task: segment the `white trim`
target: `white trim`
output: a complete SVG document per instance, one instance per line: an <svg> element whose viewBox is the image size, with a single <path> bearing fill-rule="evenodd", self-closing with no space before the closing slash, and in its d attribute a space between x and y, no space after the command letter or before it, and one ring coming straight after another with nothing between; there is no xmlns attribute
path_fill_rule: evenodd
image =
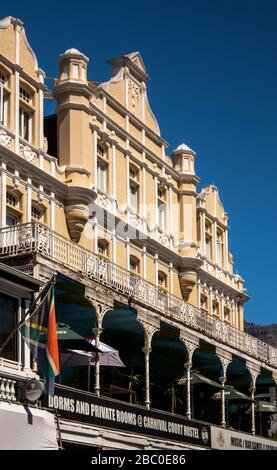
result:
<svg viewBox="0 0 277 470"><path fill-rule="evenodd" d="M146 232L147 228L147 220L146 199L146 170L144 166L142 168L142 215L144 219L143 224L143 228Z"/></svg>
<svg viewBox="0 0 277 470"><path fill-rule="evenodd" d="M224 321L224 310L225 304L224 295L222 292L220 295L221 312L221 321Z"/></svg>
<svg viewBox="0 0 277 470"><path fill-rule="evenodd" d="M7 226L6 225L6 192L7 184L6 186L7 180L6 167L6 163L4 162L2 162L1 167L1 227Z"/></svg>
<svg viewBox="0 0 277 470"><path fill-rule="evenodd" d="M130 207L130 190L129 173L129 156L130 155L126 154L126 180L127 198L127 206ZM127 214L127 219L129 225L130 217L129 210Z"/></svg>
<svg viewBox="0 0 277 470"><path fill-rule="evenodd" d="M155 270L155 285L158 286L158 279L159 263L159 258L157 253L156 253L154 258Z"/></svg>
<svg viewBox="0 0 277 470"><path fill-rule="evenodd" d="M124 73L124 82L125 98L125 106L128 111L129 109L129 104L128 87L128 78L127 73Z"/></svg>
<svg viewBox="0 0 277 470"><path fill-rule="evenodd" d="M112 195L114 199L114 212L116 209L116 203L115 205L116 197L116 189L117 191L116 184L116 147L114 143L112 145Z"/></svg>
<svg viewBox="0 0 277 470"><path fill-rule="evenodd" d="M44 105L43 92L40 88L39 93L39 148L42 149L43 149L44 131Z"/></svg>
<svg viewBox="0 0 277 470"><path fill-rule="evenodd" d="M55 229L55 193L53 192L51 192L50 199L50 229L54 231Z"/></svg>
<svg viewBox="0 0 277 470"><path fill-rule="evenodd" d="M32 202L32 182L31 178L27 178L27 185L26 198L27 196L26 205L26 222L31 222L32 218L31 214Z"/></svg>
<svg viewBox="0 0 277 470"><path fill-rule="evenodd" d="M106 97L104 94L102 97L102 111L105 116L106 114ZM103 131L106 132L107 127L107 123L106 119L103 119Z"/></svg>
<svg viewBox="0 0 277 470"><path fill-rule="evenodd" d="M20 35L21 27L18 25L16 25L15 30L15 64L20 65Z"/></svg>
<svg viewBox="0 0 277 470"><path fill-rule="evenodd" d="M128 134L129 132L129 117L127 114L125 117L125 129ZM127 139L126 140L126 142L127 144L127 140L128 140L128 147L126 148L129 148L129 139Z"/></svg>
<svg viewBox="0 0 277 470"><path fill-rule="evenodd" d="M157 228L159 224L159 219L158 200L158 179L156 175L154 177L154 195L155 213L154 221L155 227L155 237L156 239L158 235L158 231Z"/></svg>
<svg viewBox="0 0 277 470"><path fill-rule="evenodd" d="M144 123L145 119L145 87L141 86L140 88L141 92L141 119Z"/></svg>
<svg viewBox="0 0 277 470"><path fill-rule="evenodd" d="M98 251L98 223L96 215L94 218L94 251L97 255Z"/></svg>
<svg viewBox="0 0 277 470"><path fill-rule="evenodd" d="M169 264L169 290L170 294L173 294L173 284L174 286L173 279L173 264L171 261Z"/></svg>
<svg viewBox="0 0 277 470"><path fill-rule="evenodd" d="M2 85L0 85L0 124L4 124L4 118L5 114L4 109L4 86Z"/></svg>
<svg viewBox="0 0 277 470"><path fill-rule="evenodd" d="M226 271L229 271L229 267L228 250L229 252L228 247L228 229L226 228L224 232L225 236L225 267Z"/></svg>
<svg viewBox="0 0 277 470"><path fill-rule="evenodd" d="M94 184L97 189L98 178L97 175L97 132L95 128L93 131L93 149L94 171Z"/></svg>
<svg viewBox="0 0 277 470"><path fill-rule="evenodd" d="M128 238L126 238L126 269L129 270L130 270L130 239Z"/></svg>
<svg viewBox="0 0 277 470"><path fill-rule="evenodd" d="M168 212L168 216L167 218L169 226L169 230L168 230L171 235L173 235L173 214L172 199L173 201L172 194L172 189L170 186L168 189L169 203ZM172 238L170 241L170 246L172 249Z"/></svg>
<svg viewBox="0 0 277 470"><path fill-rule="evenodd" d="M113 229L112 242L112 262L115 263L116 263L117 244L116 235L116 229Z"/></svg>
<svg viewBox="0 0 277 470"><path fill-rule="evenodd" d="M146 247L144 244L142 254L142 265L143 271L142 269L143 278L146 279L147 275L147 258Z"/></svg>
<svg viewBox="0 0 277 470"><path fill-rule="evenodd" d="M209 313L212 317L213 313L213 288L211 287L210 286L208 290L209 292Z"/></svg>
<svg viewBox="0 0 277 470"><path fill-rule="evenodd" d="M213 224L213 248L212 246L213 251L212 256L213 254L213 259L215 264L218 264L217 243L217 224L216 220Z"/></svg>
<svg viewBox="0 0 277 470"><path fill-rule="evenodd" d="M15 109L14 107L15 117L14 115L15 123L15 153L19 154L19 72L15 70L14 81L14 103Z"/></svg>

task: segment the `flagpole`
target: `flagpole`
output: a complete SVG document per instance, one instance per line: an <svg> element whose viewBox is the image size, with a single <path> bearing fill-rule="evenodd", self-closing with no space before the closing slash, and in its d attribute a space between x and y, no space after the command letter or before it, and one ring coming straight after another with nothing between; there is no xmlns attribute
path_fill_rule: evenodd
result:
<svg viewBox="0 0 277 470"><path fill-rule="evenodd" d="M0 348L0 357L2 353L2 352L10 340L14 335L26 321L30 319L37 311L46 298L48 294L49 291L55 283L56 281L57 273L55 272L47 283L35 299L29 308L25 316L16 326L11 332L6 339ZM38 300L39 300L42 298L41 302L37 305ZM34 308L34 311L31 310ZM34 305L36 305L35 309Z"/></svg>

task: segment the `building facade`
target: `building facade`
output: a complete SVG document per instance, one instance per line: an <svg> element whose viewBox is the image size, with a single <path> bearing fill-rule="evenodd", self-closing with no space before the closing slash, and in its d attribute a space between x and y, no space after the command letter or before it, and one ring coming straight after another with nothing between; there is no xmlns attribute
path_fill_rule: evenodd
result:
<svg viewBox="0 0 277 470"><path fill-rule="evenodd" d="M76 49L70 49L59 56L59 75L46 87L44 72L40 69L34 52L29 44L21 21L8 16L0 22L0 257L2 262L45 283L54 271L68 279L81 306L83 301L91 312L91 326L98 342L103 333L105 338L120 330L141 339L137 349L141 364L141 400L148 411L163 402L162 391L152 391L151 384L156 374L151 360L164 351L178 362L176 377L168 376L168 385L184 375L188 384L191 380L191 373L196 370L224 384L239 386L254 399L260 384L267 382L274 385L277 378L277 358L276 349L243 332L243 305L249 298L245 292L243 279L233 271L233 259L228 246L228 217L220 200L218 189L213 185L197 190L199 179L195 172L196 153L182 142L170 156L165 153L169 145L163 138L147 97L147 84L149 77L140 53L136 52L111 59L111 79L103 84L88 80L88 58ZM178 411L188 418L207 419L197 405L203 397L198 389L186 386L185 401ZM7 358L4 350L0 371L8 372L11 359L21 369L31 371L30 358L26 350L24 358L15 352L12 358ZM59 285L60 305L73 305L69 287L61 280ZM217 424L226 426L226 402L223 388ZM96 362L94 391L97 397L102 396L100 366ZM54 115L44 117L44 99L55 100L57 107ZM255 433L254 402L244 430ZM80 313L72 322L77 327L84 321ZM65 310L60 307L61 318L66 322ZM137 364L135 358L128 367L133 370Z"/></svg>

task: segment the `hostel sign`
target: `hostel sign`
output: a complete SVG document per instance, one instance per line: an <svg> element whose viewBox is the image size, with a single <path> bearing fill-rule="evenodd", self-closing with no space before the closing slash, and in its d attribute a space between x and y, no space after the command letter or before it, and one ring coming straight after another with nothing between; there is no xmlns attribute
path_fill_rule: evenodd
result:
<svg viewBox="0 0 277 470"><path fill-rule="evenodd" d="M89 424L147 435L196 444L200 446L210 447L210 426L178 416L164 412L148 410L142 407L126 404L113 399L97 397L92 394L66 387L55 385L55 395L46 397L48 401L47 406L56 410L62 418Z"/></svg>

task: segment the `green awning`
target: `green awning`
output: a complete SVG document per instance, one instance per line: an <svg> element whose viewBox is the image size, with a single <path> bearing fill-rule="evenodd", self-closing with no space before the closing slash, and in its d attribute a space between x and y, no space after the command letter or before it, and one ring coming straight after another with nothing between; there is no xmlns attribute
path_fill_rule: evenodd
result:
<svg viewBox="0 0 277 470"><path fill-rule="evenodd" d="M203 384L211 386L217 388L221 389L223 388L221 384L207 377L202 375L195 371L192 371L191 373L190 380L190 384L192 385L196 385ZM181 378L178 383L181 385L187 384L186 383L187 381L186 376L185 376Z"/></svg>
<svg viewBox="0 0 277 470"><path fill-rule="evenodd" d="M234 389L234 387L230 386L226 385L228 386L225 386L225 400L227 401L231 401L239 403L249 403L254 402L251 397L238 391L239 390ZM216 392L211 398L211 399L216 400L220 400L221 398L221 394L220 392Z"/></svg>
<svg viewBox="0 0 277 470"><path fill-rule="evenodd" d="M255 410L262 413L270 413L272 414L277 413L277 406L274 404L264 401L258 401L255 406Z"/></svg>

